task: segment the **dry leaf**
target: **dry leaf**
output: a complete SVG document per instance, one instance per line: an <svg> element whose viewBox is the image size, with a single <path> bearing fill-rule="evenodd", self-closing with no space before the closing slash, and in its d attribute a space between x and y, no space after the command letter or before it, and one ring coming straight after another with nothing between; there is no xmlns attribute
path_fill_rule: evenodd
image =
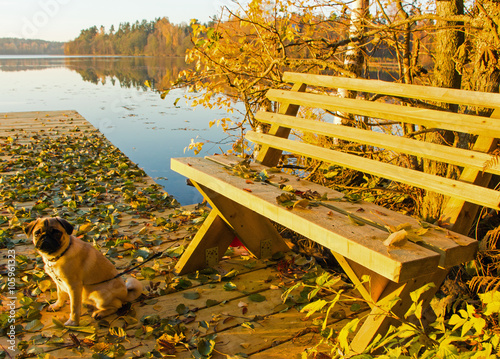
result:
<svg viewBox="0 0 500 359"><path fill-rule="evenodd" d="M303 208L307 208L310 202L306 199L302 199L294 203L293 208L299 207Z"/></svg>
<svg viewBox="0 0 500 359"><path fill-rule="evenodd" d="M254 184L254 182L252 180L248 179L246 181L247 184Z"/></svg>
<svg viewBox="0 0 500 359"><path fill-rule="evenodd" d="M126 243L123 244L124 249L133 249L135 248L134 244L126 242Z"/></svg>
<svg viewBox="0 0 500 359"><path fill-rule="evenodd" d="M252 192L252 190L247 188L243 188L243 190L248 192Z"/></svg>
<svg viewBox="0 0 500 359"><path fill-rule="evenodd" d="M430 228L426 228L422 227L420 228L414 232L416 234L420 236L426 234L429 229Z"/></svg>
<svg viewBox="0 0 500 359"><path fill-rule="evenodd" d="M385 246L390 247L400 247L404 245L408 240L407 238L407 234L406 230L402 229L389 235L389 236L383 243Z"/></svg>
<svg viewBox="0 0 500 359"><path fill-rule="evenodd" d="M412 228L412 225L409 223L401 223L403 224L399 224L396 228L397 231L401 230L405 230L409 229L408 230Z"/></svg>
<svg viewBox="0 0 500 359"><path fill-rule="evenodd" d="M380 211L377 210L373 211L377 214L384 216L386 216L388 215Z"/></svg>

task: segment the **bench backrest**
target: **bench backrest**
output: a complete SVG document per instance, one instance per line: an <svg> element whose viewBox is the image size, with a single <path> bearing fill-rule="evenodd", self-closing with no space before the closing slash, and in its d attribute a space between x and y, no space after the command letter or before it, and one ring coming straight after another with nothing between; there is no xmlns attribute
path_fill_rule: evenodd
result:
<svg viewBox="0 0 500 359"><path fill-rule="evenodd" d="M445 212L445 221L452 224L455 231L465 233L474 219L478 205L500 210L500 192L487 187L492 174L500 174L500 162L490 154L497 146L497 140L500 136L500 94L393 83L381 81L295 73L285 73L284 80L294 85L288 89L270 89L267 93L267 99L280 103L278 113L260 111L254 115L258 121L271 125L268 133L248 132L246 138L262 146L256 160L268 166L276 166L283 151L342 166L445 195L450 197ZM323 110L327 113L340 113L403 124L415 124L421 129L439 129L478 136L472 149L466 149L424 141L422 136L405 137L397 134L335 124L329 122L298 116L300 107ZM394 164L388 163L339 151L339 145L326 148L288 138L292 129L305 133L310 133L392 151L398 153L451 164L463 168L459 179L451 179ZM408 102L397 99L410 99L426 101L430 104L445 103L494 109L490 117L442 111L421 106L408 106ZM368 100L368 96L352 98L339 98L335 90L340 88L380 96L376 101ZM390 103L387 96L393 97Z"/></svg>

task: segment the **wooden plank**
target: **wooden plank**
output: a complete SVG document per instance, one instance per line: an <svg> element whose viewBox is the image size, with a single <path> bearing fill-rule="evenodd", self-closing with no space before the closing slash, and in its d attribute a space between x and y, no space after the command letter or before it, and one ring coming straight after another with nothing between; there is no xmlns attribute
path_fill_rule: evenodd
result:
<svg viewBox="0 0 500 359"><path fill-rule="evenodd" d="M281 101L290 102L301 106L315 108L321 108L332 111L341 111L370 117L377 118L421 125L429 128L437 128L466 133L481 135L491 137L500 137L500 130L499 121L496 119L485 117L447 112L378 102L374 102L357 99L341 98L333 96L308 93L301 93L299 94L284 90L270 89L266 96L273 101Z"/></svg>
<svg viewBox="0 0 500 359"><path fill-rule="evenodd" d="M451 103L489 108L500 108L500 94L494 93L473 91L407 84L402 84L377 80L358 79L321 75L299 73L285 72L283 79L287 82L298 82L305 83L309 85L333 88L345 88L349 90L396 96L406 98L414 98L431 101Z"/></svg>
<svg viewBox="0 0 500 359"><path fill-rule="evenodd" d="M217 328L217 334L215 350L212 358L226 358L227 353L243 353L250 356L257 353L265 354L274 347L284 343L290 343L308 333L312 331L317 333L318 326L313 323L313 319L323 316L318 314L306 319L304 314L293 308L283 313L269 313L281 302L280 297L276 291L269 290L260 293L268 299L257 306L253 305L248 307L248 313L258 320L246 320L254 325L253 329L239 325L233 325L227 328ZM347 316L352 318L351 303L346 303L339 301L332 311L343 311ZM348 320L329 318L330 327L340 330L346 324ZM225 314L239 312L238 308L234 308L234 301L222 308ZM176 358L190 358L189 353L177 353ZM242 323L239 317L230 322ZM308 346L304 344L302 350Z"/></svg>
<svg viewBox="0 0 500 359"><path fill-rule="evenodd" d="M278 162L281 156L282 151L269 146L263 145L256 157L257 161L262 163L268 166L275 166ZM295 116L299 110L299 106L283 101L279 109L279 113L291 116ZM268 132L268 133L278 137L287 138L290 132L290 128L284 127L277 125L272 125ZM295 83L292 88L291 91L302 93L306 90L307 86L301 83Z"/></svg>
<svg viewBox="0 0 500 359"><path fill-rule="evenodd" d="M472 151L454 147L425 142L400 136L389 135L383 133L346 126L340 126L336 124L318 121L304 119L299 117L292 117L264 111L261 111L256 114L256 119L262 122L291 128L304 132L310 132L315 134L338 138L348 141L370 145L376 147L408 154L423 158L444 162L463 167L469 167L479 171L483 171L495 174L500 174L500 164L496 163L492 166L485 169L485 163L491 160L492 156L486 153L476 151Z"/></svg>
<svg viewBox="0 0 500 359"><path fill-rule="evenodd" d="M420 223L417 219L369 202L362 202L354 203L347 201L341 201L345 194L306 180L298 181L296 176L283 172L270 175L269 182L278 185L282 181L293 184L294 189L304 192L308 191L324 194L328 199L324 204L340 214L330 214L331 216L349 215L360 220L365 223L384 229L388 226L396 227L405 223L410 229L419 230L425 225L427 232L418 236L419 245L441 254L440 267L448 268L474 259L478 248L478 242L472 238L452 232L428 223ZM224 166L231 166L239 162L241 158L232 155L224 156L219 155L206 158ZM258 172L270 169L260 164L251 163L250 170Z"/></svg>
<svg viewBox="0 0 500 359"><path fill-rule="evenodd" d="M442 177L437 176L422 172L350 154L295 141L286 139L277 138L269 135L260 134L250 131L246 133L246 138L253 142L260 144L264 143L271 146L329 163L333 163L353 169L414 186L420 188L451 196L494 209L500 210L500 193L494 190Z"/></svg>
<svg viewBox="0 0 500 359"><path fill-rule="evenodd" d="M391 280L398 282L421 275L434 272L440 259L440 255L410 242L399 248L390 249L381 243L387 238L387 232L370 226L358 226L353 224L347 216L329 216L330 209L323 207L317 207L310 209L295 209L291 211L277 204L275 198L283 192L272 185L263 185L258 183L251 187L251 193L242 189L248 187L244 179L234 176L220 166L206 159L196 158L173 158L171 162L171 168L176 171L218 193L223 193L227 197L275 222L285 226L348 258L361 263Z"/></svg>

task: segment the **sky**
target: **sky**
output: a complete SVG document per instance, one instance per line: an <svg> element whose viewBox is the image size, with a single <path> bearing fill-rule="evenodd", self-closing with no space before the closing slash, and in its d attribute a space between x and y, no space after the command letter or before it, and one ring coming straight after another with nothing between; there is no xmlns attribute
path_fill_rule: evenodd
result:
<svg viewBox="0 0 500 359"><path fill-rule="evenodd" d="M191 19L197 19L202 23L206 22L214 15L219 14L222 6L235 6L232 0L0 0L0 38L7 37L38 39L53 41L65 41L72 40L79 35L81 30L94 26L100 27L102 24L108 31L112 24L116 29L121 22L133 22L145 19L149 21L166 16L174 24L189 23Z"/></svg>

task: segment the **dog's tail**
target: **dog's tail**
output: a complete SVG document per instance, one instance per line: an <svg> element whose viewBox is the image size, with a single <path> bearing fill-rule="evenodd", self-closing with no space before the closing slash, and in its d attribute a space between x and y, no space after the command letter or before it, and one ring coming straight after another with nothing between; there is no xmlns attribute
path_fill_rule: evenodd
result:
<svg viewBox="0 0 500 359"><path fill-rule="evenodd" d="M143 287L141 282L135 278L128 277L126 281L126 287L128 292L126 301L127 300L129 302L134 300L138 298L141 295Z"/></svg>

